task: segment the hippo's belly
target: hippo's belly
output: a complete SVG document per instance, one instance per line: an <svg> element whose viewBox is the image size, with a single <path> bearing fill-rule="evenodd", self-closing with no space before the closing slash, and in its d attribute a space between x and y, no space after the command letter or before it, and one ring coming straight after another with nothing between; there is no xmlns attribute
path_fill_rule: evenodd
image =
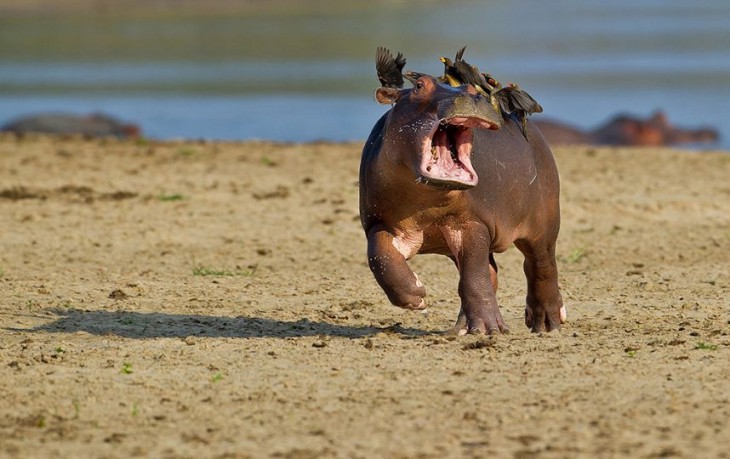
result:
<svg viewBox="0 0 730 459"><path fill-rule="evenodd" d="M396 232L396 236L393 239L393 245L399 253L403 255L406 260L410 259L417 254L437 254L449 256L454 256L462 249L462 232L459 228L439 227L429 227L426 231L422 230L413 230L406 232Z"/></svg>

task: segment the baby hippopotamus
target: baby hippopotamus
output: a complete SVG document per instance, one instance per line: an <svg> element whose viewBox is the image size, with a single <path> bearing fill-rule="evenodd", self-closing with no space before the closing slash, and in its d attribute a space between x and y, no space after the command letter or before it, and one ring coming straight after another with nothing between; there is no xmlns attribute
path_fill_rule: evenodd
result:
<svg viewBox="0 0 730 459"><path fill-rule="evenodd" d="M456 334L509 332L497 303L497 267L493 254L505 251L513 242L524 255L524 270L527 280L525 323L534 332L557 330L566 317L559 289L555 250L560 221L558 172L550 148L530 121L525 131L518 119L503 116L471 86L450 87L428 75L409 72L405 75L413 84L413 88L379 87L375 98L381 103L394 105L375 125L363 149L360 171L360 217L367 239L367 254L370 269L392 303L405 309L425 310L425 288L406 262L418 253L442 254L454 260L460 274L458 289L462 308L453 330Z"/></svg>

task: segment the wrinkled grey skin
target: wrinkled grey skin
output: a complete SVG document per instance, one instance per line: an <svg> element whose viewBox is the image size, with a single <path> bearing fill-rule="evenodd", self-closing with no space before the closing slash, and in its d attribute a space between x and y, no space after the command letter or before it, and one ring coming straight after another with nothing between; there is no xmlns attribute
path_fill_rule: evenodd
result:
<svg viewBox="0 0 730 459"><path fill-rule="evenodd" d="M408 309L425 309L425 289L408 265L406 260L418 253L442 254L454 260L460 274L458 289L462 307L452 332L459 334L508 332L497 301L497 267L493 254L505 251L513 242L525 256L524 269L527 280L525 323L534 332L556 330L566 318L558 285L555 246L560 224L558 172L550 149L534 125L528 122L527 139L523 135L520 123L511 118L502 119L500 115L476 101L469 110L460 110L465 98L480 98L470 86L447 89L431 77L423 75L419 80L426 87L398 90L380 88L377 93L378 101L396 103L375 125L363 149L360 171L360 217L368 242L368 262L375 278L393 304ZM435 184L419 179L423 139L429 135L428 124L447 112L452 117L464 116L467 125L482 126L473 128L472 165L478 176L477 184L449 183L448 178Z"/></svg>

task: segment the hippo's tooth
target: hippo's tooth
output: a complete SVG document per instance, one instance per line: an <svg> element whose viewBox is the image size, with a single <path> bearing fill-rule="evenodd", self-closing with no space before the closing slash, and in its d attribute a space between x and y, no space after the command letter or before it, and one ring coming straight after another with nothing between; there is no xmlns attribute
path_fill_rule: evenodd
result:
<svg viewBox="0 0 730 459"><path fill-rule="evenodd" d="M437 159L438 157L438 155L437 150L435 146L432 146L431 149L431 154L433 159Z"/></svg>

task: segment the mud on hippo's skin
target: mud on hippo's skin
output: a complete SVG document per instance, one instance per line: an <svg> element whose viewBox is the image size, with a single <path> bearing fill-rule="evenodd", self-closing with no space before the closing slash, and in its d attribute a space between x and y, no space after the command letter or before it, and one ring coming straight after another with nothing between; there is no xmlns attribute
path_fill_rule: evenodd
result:
<svg viewBox="0 0 730 459"><path fill-rule="evenodd" d="M368 263L375 278L393 304L410 309L425 309L425 289L406 261L419 253L443 254L453 260L460 274L458 289L462 307L453 330L456 334L508 332L496 298L498 268L494 256L514 243L525 256L524 270L527 280L525 324L534 331L555 330L565 321L565 312L558 287L555 248L559 227L559 187L557 170L550 149L536 129L522 129L520 120L498 114L487 99L469 86L449 86L428 75L410 72L403 75L413 84L412 88L384 86L375 91L377 101L394 105L375 125L363 149L360 171L360 217L367 239ZM381 81L396 81L392 76Z"/></svg>

